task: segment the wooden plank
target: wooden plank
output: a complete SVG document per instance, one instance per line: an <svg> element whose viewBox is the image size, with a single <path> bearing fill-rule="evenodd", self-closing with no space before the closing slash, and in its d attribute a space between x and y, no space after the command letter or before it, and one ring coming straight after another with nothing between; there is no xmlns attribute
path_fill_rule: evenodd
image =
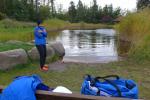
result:
<svg viewBox="0 0 150 100"><path fill-rule="evenodd" d="M95 96L91 96L83 95L75 93L71 94L60 93L56 93L47 91L37 90L36 93L37 100L131 100L129 99L121 98L107 97ZM0 86L0 94L5 87L4 86Z"/></svg>
<svg viewBox="0 0 150 100"><path fill-rule="evenodd" d="M36 93L37 99L38 100L128 100L130 99L119 98L105 97L95 96L91 96L83 95L75 93L71 94L57 93L56 93L45 91L38 90Z"/></svg>

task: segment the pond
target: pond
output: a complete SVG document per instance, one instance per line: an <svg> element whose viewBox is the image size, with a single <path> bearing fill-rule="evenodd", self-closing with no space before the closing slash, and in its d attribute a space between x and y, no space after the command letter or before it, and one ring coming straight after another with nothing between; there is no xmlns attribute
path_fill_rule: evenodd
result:
<svg viewBox="0 0 150 100"><path fill-rule="evenodd" d="M49 34L48 42L53 42L58 41L62 43L65 49L65 54L64 59L63 57L64 62L73 62L90 63L106 63L114 61L118 61L118 57L116 41L116 31L113 29L97 29L95 30L64 30L56 34L55 35L55 36L50 33Z"/></svg>

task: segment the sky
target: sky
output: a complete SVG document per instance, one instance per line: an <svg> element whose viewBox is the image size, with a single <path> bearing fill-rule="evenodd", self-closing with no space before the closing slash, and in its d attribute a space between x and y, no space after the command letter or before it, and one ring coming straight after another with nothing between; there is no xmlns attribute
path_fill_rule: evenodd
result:
<svg viewBox="0 0 150 100"><path fill-rule="evenodd" d="M136 1L138 0L97 0L97 4L102 7L104 7L107 3L107 5L112 4L114 8L120 7L120 8L124 10L128 10L132 11L136 9ZM70 5L70 1L73 1L75 4L76 6L79 0L55 0L56 5L58 5L62 4L63 9L68 9L69 5ZM93 0L81 0L83 4L90 6L91 5Z"/></svg>

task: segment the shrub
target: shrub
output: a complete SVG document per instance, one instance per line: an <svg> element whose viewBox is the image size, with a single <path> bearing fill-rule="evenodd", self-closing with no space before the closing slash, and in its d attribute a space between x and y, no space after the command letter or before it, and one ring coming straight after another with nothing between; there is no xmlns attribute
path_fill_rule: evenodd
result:
<svg viewBox="0 0 150 100"><path fill-rule="evenodd" d="M7 18L6 17L6 15L0 12L0 20Z"/></svg>

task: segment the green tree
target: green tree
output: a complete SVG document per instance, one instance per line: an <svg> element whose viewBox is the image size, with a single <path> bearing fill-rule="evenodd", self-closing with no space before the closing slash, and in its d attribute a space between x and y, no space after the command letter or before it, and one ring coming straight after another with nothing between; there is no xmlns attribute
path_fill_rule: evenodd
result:
<svg viewBox="0 0 150 100"><path fill-rule="evenodd" d="M93 0L93 4L91 8L91 15L92 13L91 19L92 23L97 23L98 22L100 18L99 19L99 14L97 2L96 0Z"/></svg>
<svg viewBox="0 0 150 100"><path fill-rule="evenodd" d="M150 0L137 0L137 9L142 9L146 7L150 7Z"/></svg>
<svg viewBox="0 0 150 100"><path fill-rule="evenodd" d="M108 5L108 15L112 17L113 15L113 8L112 4L110 5Z"/></svg>
<svg viewBox="0 0 150 100"><path fill-rule="evenodd" d="M112 16L114 19L120 16L121 16L121 8L120 7L116 8L113 12L113 16Z"/></svg>
<svg viewBox="0 0 150 100"><path fill-rule="evenodd" d="M75 5L73 1L70 2L70 7L68 9L69 21L72 22L76 22L76 10Z"/></svg>
<svg viewBox="0 0 150 100"><path fill-rule="evenodd" d="M66 11L63 11L63 8L61 7L63 7L61 3L60 6L59 4L57 10L58 8L58 10L56 14L56 17L59 19L64 20L68 20L69 19Z"/></svg>
<svg viewBox="0 0 150 100"><path fill-rule="evenodd" d="M51 7L52 17L55 17L56 11L55 10L55 6L54 1L56 0L50 0L51 4Z"/></svg>
<svg viewBox="0 0 150 100"><path fill-rule="evenodd" d="M39 18L42 20L48 19L50 16L50 7L48 6L43 6L45 5L41 6L40 5L39 14Z"/></svg>
<svg viewBox="0 0 150 100"><path fill-rule="evenodd" d="M83 4L81 0L79 0L77 5L77 9L76 16L78 22L83 21L85 17L85 10Z"/></svg>
<svg viewBox="0 0 150 100"><path fill-rule="evenodd" d="M6 0L1 0L0 7L0 11L1 13L5 13L6 11L5 12L6 8L5 10L5 4Z"/></svg>

